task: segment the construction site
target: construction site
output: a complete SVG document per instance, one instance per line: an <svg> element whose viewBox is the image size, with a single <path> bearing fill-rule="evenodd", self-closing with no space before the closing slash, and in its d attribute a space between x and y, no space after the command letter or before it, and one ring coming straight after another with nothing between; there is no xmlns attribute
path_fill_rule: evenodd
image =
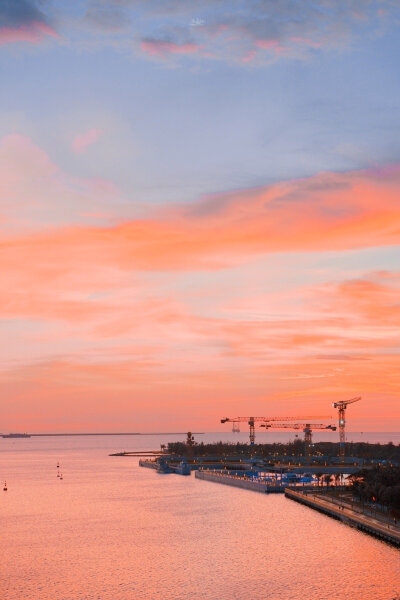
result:
<svg viewBox="0 0 400 600"><path fill-rule="evenodd" d="M323 477L333 479L336 484L357 473L360 469L373 467L380 462L387 462L386 458L375 456L370 448L368 453L358 450L357 454L346 452L346 411L348 406L360 401L362 397L355 397L348 400L340 400L331 406L337 410L337 421L325 415L267 416L246 416L226 417L219 420L221 424L230 424L234 433L240 433L240 426L247 426L249 433L248 444L238 443L221 443L207 444L196 442L192 433L188 432L186 440L182 442L172 442L158 450L144 452L119 452L113 456L140 457L140 466L153 469L160 473L173 473L181 475L190 475L191 471L204 473L203 477L211 477L210 473L217 473L215 480L222 483L222 477L227 477L227 483L237 486L243 481L249 490L249 480L255 489L259 488L266 492L273 491L284 491L288 485L300 484L317 485ZM297 438L290 444L256 444L256 427L265 432L272 430L301 431L304 435L303 439ZM332 432L339 431L339 443L313 443L313 431L328 431ZM396 456L388 456L389 460L396 461Z"/></svg>
<svg viewBox="0 0 400 600"><path fill-rule="evenodd" d="M249 429L249 443L245 447L233 444L229 445L222 454L218 453L212 454L212 448L205 451L204 445L198 445L190 431L185 443L170 444L160 450L144 454L129 452L117 453L121 456L138 456L145 460L140 461L141 466L153 468L161 472L174 472L180 474L189 474L191 470L212 469L241 473L260 479L264 473L282 473L290 470L293 474L310 473L320 473L322 468L323 474L340 475L351 474L364 465L364 459L346 455L345 427L347 406L361 400L361 396L347 400L335 402L332 407L338 410L338 420L333 423L329 415L266 416L247 416L225 417L220 420L221 424L230 423L233 433L239 433L241 426L247 425ZM297 440L296 448L289 454L275 452L265 453L267 444L260 448L256 443L256 427L265 430L280 430L301 431L304 435L303 441ZM335 431L339 429L339 450L336 456L327 456L318 451L313 443L313 431Z"/></svg>
<svg viewBox="0 0 400 600"><path fill-rule="evenodd" d="M366 472L372 474L381 467L392 473L396 488L400 464L398 448L392 452L389 444L388 456L384 458L380 450L374 454L374 444L360 444L363 456L354 456L347 452L346 435L346 412L348 406L360 401L362 397L355 397L348 400L333 402L332 407L337 410L337 420L325 415L267 416L247 416L225 417L220 420L221 424L230 424L234 433L239 433L241 426L247 426L249 433L248 443L197 443L192 433L188 432L185 442L172 442L158 450L144 452L120 452L112 456L140 457L139 466L155 470L159 474L173 474L189 476L193 470L197 479L266 494L283 494L288 498L333 517L393 544L400 545L400 529L397 523L400 517L400 513L397 509L398 498L381 503L372 495L366 502L361 500L361 487L354 487L364 481ZM286 444L257 444L256 439L257 428L264 431L275 430L302 432L304 436ZM313 431L338 431L338 443L313 442ZM366 454L364 446L372 446Z"/></svg>

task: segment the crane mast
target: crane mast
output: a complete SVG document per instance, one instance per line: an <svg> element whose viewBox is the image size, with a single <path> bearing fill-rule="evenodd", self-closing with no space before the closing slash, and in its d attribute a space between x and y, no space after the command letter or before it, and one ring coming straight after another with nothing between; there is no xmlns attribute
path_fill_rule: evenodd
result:
<svg viewBox="0 0 400 600"><path fill-rule="evenodd" d="M345 425L346 421L345 416L345 412L348 405L356 402L362 399L360 397L356 397L346 401L335 402L332 404L333 408L338 408L339 437L340 435L339 446L339 455L342 463L344 462L345 456L345 445L346 441L345 432Z"/></svg>

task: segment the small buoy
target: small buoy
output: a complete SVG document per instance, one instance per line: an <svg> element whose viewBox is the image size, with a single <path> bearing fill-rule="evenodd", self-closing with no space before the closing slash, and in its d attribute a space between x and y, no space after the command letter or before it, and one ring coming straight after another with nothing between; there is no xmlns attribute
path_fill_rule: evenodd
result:
<svg viewBox="0 0 400 600"><path fill-rule="evenodd" d="M63 475L61 473L60 477L61 481L63 479Z"/></svg>
<svg viewBox="0 0 400 600"><path fill-rule="evenodd" d="M3 491L7 491L8 487L7 489L7 484L5 480L4 485Z"/></svg>
<svg viewBox="0 0 400 600"><path fill-rule="evenodd" d="M59 469L59 465L60 466L58 461L57 464L57 469Z"/></svg>
<svg viewBox="0 0 400 600"><path fill-rule="evenodd" d="M58 470L57 475L57 477L60 477L60 474Z"/></svg>

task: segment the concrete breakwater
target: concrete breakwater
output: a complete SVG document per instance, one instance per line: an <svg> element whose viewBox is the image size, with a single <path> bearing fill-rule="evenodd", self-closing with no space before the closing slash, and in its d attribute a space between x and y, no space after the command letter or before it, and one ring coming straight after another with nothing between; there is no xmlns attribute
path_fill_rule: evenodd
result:
<svg viewBox="0 0 400 600"><path fill-rule="evenodd" d="M228 469L237 471L244 470L245 463L232 461L228 462L215 459L210 460L201 457L194 460L185 460L191 471L196 471L200 469L225 470ZM142 457L146 456L146 458L139 460L139 466L157 469L160 460L166 459L165 460L172 472L182 464L182 457L164 454L156 455L147 455L141 454ZM131 453L120 453L118 454L113 454L110 456L131 456Z"/></svg>
<svg viewBox="0 0 400 600"><path fill-rule="evenodd" d="M147 468L155 469L159 473L168 474L172 473L180 475L191 475L191 468L186 461L180 461L176 463L169 462L162 458L155 460L147 460L139 459L139 466Z"/></svg>
<svg viewBox="0 0 400 600"><path fill-rule="evenodd" d="M139 462L139 466L147 468L157 469L158 465L158 463L154 460L144 460L140 459Z"/></svg>
<svg viewBox="0 0 400 600"><path fill-rule="evenodd" d="M204 470L195 471L195 477L201 479L231 486L263 493L283 493L285 489L283 485L272 485L268 482L258 481L247 478L241 475L235 475L216 471Z"/></svg>
<svg viewBox="0 0 400 600"><path fill-rule="evenodd" d="M363 513L360 513L347 506L338 504L334 504L320 495L308 490L295 490L291 488L286 488L285 493L286 497L310 507L332 517L340 520L345 523L393 544L400 547L400 528L397 524L389 522L383 522Z"/></svg>

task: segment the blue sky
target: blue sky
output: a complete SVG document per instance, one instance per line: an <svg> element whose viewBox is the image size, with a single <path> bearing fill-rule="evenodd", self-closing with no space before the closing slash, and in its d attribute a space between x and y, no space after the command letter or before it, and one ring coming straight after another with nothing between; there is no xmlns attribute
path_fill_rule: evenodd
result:
<svg viewBox="0 0 400 600"><path fill-rule="evenodd" d="M38 5L58 29L60 38L43 39L41 44L9 43L3 47L0 60L3 81L1 133L6 134L10 129L29 134L54 157L79 175L95 175L98 168L123 185L126 192L140 202L190 201L200 194L261 185L279 180L311 175L322 170L346 170L397 161L400 149L398 139L399 109L395 100L399 95L399 72L395 58L399 53L399 37L395 26L397 14L386 16L383 25L373 8L390 11L391 2L352 2L353 10L371 16L358 20L346 14L334 31L338 39L304 53L299 46L286 55L269 57L270 63L255 60L244 64L236 54L239 43L226 41L215 60L197 54L152 56L137 50L135 45L152 35L170 39L192 39L194 31L239 18L255 27L260 6L268 7L268 2L235 2L231 15L229 5L221 2L190 3L172 2L170 12L159 14L159 7L169 3L111 2L71 2L65 15L63 3L44 2ZM297 7L293 15L294 27L301 12L300 7L319 6L319 13L325 16L322 23L314 22L311 31L314 39L320 39L329 22L329 11L338 3L278 2L273 22L283 19L290 20L290 7ZM100 145L78 161L69 152L70 139L81 130L94 126L105 130ZM128 24L115 32L89 24L85 14L102 15L104 23L122 12ZM131 23L139 13L148 37ZM204 25L190 27L192 19L204 19ZM234 44L235 60L225 53ZM300 20L298 24L299 36L306 26Z"/></svg>

